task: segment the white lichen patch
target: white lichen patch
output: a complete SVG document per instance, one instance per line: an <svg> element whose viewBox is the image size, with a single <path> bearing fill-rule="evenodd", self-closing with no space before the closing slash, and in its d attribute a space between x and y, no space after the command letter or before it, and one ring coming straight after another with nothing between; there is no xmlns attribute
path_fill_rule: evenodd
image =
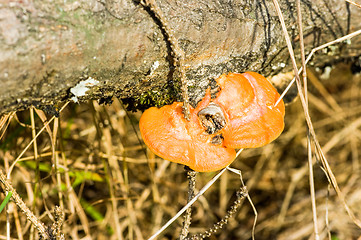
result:
<svg viewBox="0 0 361 240"><path fill-rule="evenodd" d="M152 65L150 69L150 75L154 74L153 73L160 65L159 61L155 61Z"/></svg>
<svg viewBox="0 0 361 240"><path fill-rule="evenodd" d="M100 83L96 80L91 77L89 77L89 78L80 82L74 87L70 89L70 92L74 95L71 99L75 102L78 102L78 97L83 96L85 96L87 91L92 87Z"/></svg>

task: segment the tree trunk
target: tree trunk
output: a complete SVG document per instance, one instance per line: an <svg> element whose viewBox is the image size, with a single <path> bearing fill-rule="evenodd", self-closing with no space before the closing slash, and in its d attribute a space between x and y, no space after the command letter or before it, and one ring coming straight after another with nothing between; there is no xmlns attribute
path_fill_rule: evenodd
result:
<svg viewBox="0 0 361 240"><path fill-rule="evenodd" d="M76 95L82 101L89 99L108 101L114 96L120 98L134 109L141 109L153 105L161 105L179 98L179 82L173 68L169 45L157 21L148 10L132 0L109 0L65 1L61 0L23 1L4 0L0 5L0 113L27 108L31 105L50 108ZM256 71L268 76L283 70L291 70L288 52L278 19L272 1L212 0L156 0L166 17L181 47L185 51L188 83L193 104L202 97L204 89L210 84L211 80L226 72ZM302 7L306 53L315 47L361 28L361 10L341 0L301 0ZM357 56L361 54L361 38L357 37L350 42L332 48L313 59L313 64L320 65L332 60ZM293 1L285 0L280 3L290 35L298 49L298 42L295 5ZM86 79L95 85L83 95L75 91L73 87Z"/></svg>

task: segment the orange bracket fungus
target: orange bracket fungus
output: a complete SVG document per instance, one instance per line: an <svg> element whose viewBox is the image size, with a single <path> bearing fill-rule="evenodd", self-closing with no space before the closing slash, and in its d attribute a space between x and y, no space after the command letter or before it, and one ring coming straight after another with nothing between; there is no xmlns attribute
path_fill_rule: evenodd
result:
<svg viewBox="0 0 361 240"><path fill-rule="evenodd" d="M255 72L248 72L241 74L235 73L223 74L216 80L220 88L215 99L211 99L210 91L208 89L205 96L195 109L190 106L190 121L185 120L182 110L183 103L178 102L158 108L152 107L146 110L142 115L139 123L141 134L146 145L157 155L167 160L186 165L195 171L206 172L218 170L227 166L234 160L236 153L235 149L260 147L269 143L278 137L283 130L285 109L283 101L274 106L280 95L267 79Z"/></svg>

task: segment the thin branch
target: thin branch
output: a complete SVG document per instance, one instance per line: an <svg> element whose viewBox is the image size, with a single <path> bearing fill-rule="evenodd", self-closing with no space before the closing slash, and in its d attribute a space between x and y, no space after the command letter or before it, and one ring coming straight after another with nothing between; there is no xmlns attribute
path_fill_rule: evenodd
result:
<svg viewBox="0 0 361 240"><path fill-rule="evenodd" d="M2 183L4 192L12 192L12 194L11 198L26 216L29 221L35 226L41 235L44 239L50 239L50 237L47 231L46 230L44 223L41 222L27 206L16 191L12 186L7 179L5 174L3 173L1 169L0 170L0 182Z"/></svg>
<svg viewBox="0 0 361 240"><path fill-rule="evenodd" d="M240 176L240 180L242 184L242 188L244 189L244 193L246 193L247 200L248 200L250 204L255 215L255 216L252 229L252 240L255 240L255 229L258 217L258 213L256 208L253 203L253 201L252 201L245 184L244 183L241 171L240 170L228 167L227 168L228 170L233 172Z"/></svg>
<svg viewBox="0 0 361 240"><path fill-rule="evenodd" d="M190 201L173 217L165 224L154 234L147 240L152 240L154 239L169 226L179 217L192 205L196 202L198 198L204 194L204 192L208 190L213 184L226 170L226 168L224 168L211 180L202 188L198 194L196 194L194 198Z"/></svg>
<svg viewBox="0 0 361 240"><path fill-rule="evenodd" d="M56 240L65 240L65 237L61 230L64 220L65 215L61 207L57 206L55 206L54 211L54 222L52 226L51 227L51 231L53 235L54 235Z"/></svg>
<svg viewBox="0 0 361 240"><path fill-rule="evenodd" d="M155 233L147 240L152 240L154 239L169 226L191 206L197 201L199 197L203 195L214 183L227 169L228 168L224 168L214 177L200 190L198 194L196 194L194 198L190 201L173 217L165 224ZM236 159L243 150L244 149L240 149L237 153L235 159Z"/></svg>
<svg viewBox="0 0 361 240"><path fill-rule="evenodd" d="M186 167L188 183L188 198L187 202L191 201L195 194L195 188L197 172L193 170ZM189 230L189 227L191 223L191 215L192 209L190 206L186 211L184 218L183 225L179 239L182 240L186 238L188 234Z"/></svg>
<svg viewBox="0 0 361 240"><path fill-rule="evenodd" d="M167 35L168 39L167 39L173 52L173 56L175 60L174 64L177 66L180 73L180 78L182 87L183 107L184 115L185 119L190 120L190 107L188 93L188 87L185 73L185 69L184 62L185 62L184 51L180 47L177 40L174 35L174 32L169 25L167 20L164 15L162 11L158 6L155 0L141 0L140 2L144 7L149 7L150 11L154 14L161 24L162 29L164 30Z"/></svg>
<svg viewBox="0 0 361 240"><path fill-rule="evenodd" d="M221 220L214 224L211 228L207 230L203 233L194 235L186 239L193 240L197 240L201 239L208 238L219 230L223 228L224 225L228 224L229 219L237 212L242 203L245 198L248 198L248 192L246 187L245 186L241 186L241 187L236 193L236 199L230 208L227 212L227 213Z"/></svg>

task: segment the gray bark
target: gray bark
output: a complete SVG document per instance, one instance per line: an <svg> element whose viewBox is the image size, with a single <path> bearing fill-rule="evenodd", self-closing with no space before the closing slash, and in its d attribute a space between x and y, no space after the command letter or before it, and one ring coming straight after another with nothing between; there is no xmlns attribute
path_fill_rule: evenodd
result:
<svg viewBox="0 0 361 240"><path fill-rule="evenodd" d="M100 82L92 88L79 100L94 99L108 100L114 96L122 99L134 109L140 109L153 105L161 105L179 98L179 86L177 75L173 73L172 60L168 45L160 27L148 11L132 0L87 0L71 1L55 0L13 1L5 0L0 5L0 114L10 111L24 109L32 105L51 108L72 97L71 88L81 81L91 78ZM285 42L272 1L214 0L157 0L186 55L187 75L192 102L199 100L211 81L222 73L233 72L256 71L268 76L291 67ZM307 53L312 48L361 28L361 10L340 0L301 0L304 25L304 32ZM333 60L361 55L361 37L356 37L351 42L339 45L319 55L313 60L313 64L320 65ZM295 48L299 49L296 22L296 9L293 1L287 0L280 2L290 34L295 43Z"/></svg>

